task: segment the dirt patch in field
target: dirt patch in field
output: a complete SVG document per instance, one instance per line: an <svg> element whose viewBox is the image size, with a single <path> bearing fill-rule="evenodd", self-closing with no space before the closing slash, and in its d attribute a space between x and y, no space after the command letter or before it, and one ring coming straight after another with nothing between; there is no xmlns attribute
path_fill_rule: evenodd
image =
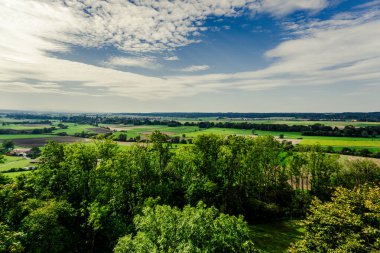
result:
<svg viewBox="0 0 380 253"><path fill-rule="evenodd" d="M111 133L112 131L108 129L104 128L87 128L86 130L92 131L98 134L104 134Z"/></svg>
<svg viewBox="0 0 380 253"><path fill-rule="evenodd" d="M143 128L147 128L147 125L138 126L124 125L107 125L107 127L109 127L113 132L113 130L120 131L126 131L136 129Z"/></svg>
<svg viewBox="0 0 380 253"><path fill-rule="evenodd" d="M90 141L90 139L74 137L66 136L58 136L56 137L33 138L15 139L11 141L17 146L26 147L39 147L44 145L48 143L48 141L55 141L61 143L65 143L82 142L86 142ZM0 138L0 142L2 141Z"/></svg>
<svg viewBox="0 0 380 253"><path fill-rule="evenodd" d="M350 161L356 160L360 160L367 159L372 161L378 165L380 166L380 159L376 158L370 158L362 157L354 156L344 155L340 155L341 159L346 159Z"/></svg>
<svg viewBox="0 0 380 253"><path fill-rule="evenodd" d="M290 139L282 138L284 139L276 138L276 140L280 142L285 141L290 142L288 141L292 142L293 145L299 144L301 141L301 139Z"/></svg>

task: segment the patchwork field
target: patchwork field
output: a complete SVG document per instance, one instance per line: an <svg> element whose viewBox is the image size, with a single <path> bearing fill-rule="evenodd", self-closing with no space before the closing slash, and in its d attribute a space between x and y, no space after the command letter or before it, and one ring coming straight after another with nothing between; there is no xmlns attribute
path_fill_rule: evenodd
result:
<svg viewBox="0 0 380 253"><path fill-rule="evenodd" d="M38 146L36 147L42 146L48 143L48 141L56 141L62 143L84 142L86 142L91 141L89 140L90 139L67 136L55 136L49 135L51 136L40 137L36 137L12 139L13 143L17 146L22 147L33 147ZM0 139L1 143L4 139ZM0 136L0 138L4 137Z"/></svg>
<svg viewBox="0 0 380 253"><path fill-rule="evenodd" d="M11 172L3 173L5 171L12 169L24 168L26 167L33 166L32 162L31 164L31 159L27 159L22 157L14 156L5 156L4 163L0 163L0 173L2 173L5 175L13 178L23 173L28 173L31 171L27 171Z"/></svg>

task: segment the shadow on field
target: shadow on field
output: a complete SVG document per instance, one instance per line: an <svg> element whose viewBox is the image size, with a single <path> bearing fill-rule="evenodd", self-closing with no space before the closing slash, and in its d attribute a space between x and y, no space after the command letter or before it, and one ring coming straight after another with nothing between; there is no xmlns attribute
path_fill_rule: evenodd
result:
<svg viewBox="0 0 380 253"><path fill-rule="evenodd" d="M280 221L262 224L256 224L250 227L252 232L252 239L255 244L255 246L263 252L273 253L276 252L286 252L291 243L295 242L301 239L305 231L300 220L290 220L288 221Z"/></svg>

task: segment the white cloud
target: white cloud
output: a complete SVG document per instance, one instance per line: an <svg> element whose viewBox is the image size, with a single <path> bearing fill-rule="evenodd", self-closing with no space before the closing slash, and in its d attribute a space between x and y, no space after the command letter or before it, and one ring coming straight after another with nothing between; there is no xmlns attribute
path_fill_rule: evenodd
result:
<svg viewBox="0 0 380 253"><path fill-rule="evenodd" d="M170 57L166 57L165 60L170 61L176 61L180 59L176 56L168 56Z"/></svg>
<svg viewBox="0 0 380 253"><path fill-rule="evenodd" d="M181 71L186 72L191 72L204 71L209 69L210 67L207 65L194 65L181 69Z"/></svg>
<svg viewBox="0 0 380 253"><path fill-rule="evenodd" d="M247 90L260 90L283 86L306 85L323 85L341 83L351 83L359 85L379 85L380 75L380 14L374 11L354 14L339 15L330 20L288 25L297 38L283 42L265 55L275 62L263 70L229 74L187 75L152 77L51 57L51 52L70 52L70 44L99 47L109 44L126 51L151 51L169 49L191 43L191 32L202 31L201 22L209 15L236 15L239 7L245 5L248 1L202 1L188 0L183 5L169 1L142 1L132 5L129 1L86 1L87 5L77 1L66 1L69 7L64 7L61 1L5 0L0 12L0 92L16 92L47 93L71 95L122 96L143 99L161 99L234 89ZM267 3L268 11L277 15L281 15L295 9L318 10L323 5L297 5L292 1L287 2L286 11L279 11ZM112 58L108 62L121 66L146 66L141 62L150 63L154 62L146 59ZM205 70L209 66L189 66L186 71ZM88 6L97 6L85 14L82 9Z"/></svg>
<svg viewBox="0 0 380 253"><path fill-rule="evenodd" d="M161 67L161 65L157 63L156 58L150 57L146 57L142 56L144 57L112 57L105 62L105 64L110 66L125 67L123 66L130 67L135 67L151 69L157 69Z"/></svg>
<svg viewBox="0 0 380 253"><path fill-rule="evenodd" d="M274 16L284 16L298 10L303 10L316 12L321 10L328 6L328 1L326 0L268 0L263 0L261 1L256 1L250 4L250 8L254 11L268 13L272 14Z"/></svg>

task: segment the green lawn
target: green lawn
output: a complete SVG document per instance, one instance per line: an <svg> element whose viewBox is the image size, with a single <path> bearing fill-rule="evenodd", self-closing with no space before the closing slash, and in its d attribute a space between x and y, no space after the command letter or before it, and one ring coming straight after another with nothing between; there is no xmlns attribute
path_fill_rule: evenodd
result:
<svg viewBox="0 0 380 253"><path fill-rule="evenodd" d="M31 173L31 171L19 171L21 172L16 172L4 173L4 175L9 177L11 178L15 178L20 175L22 174Z"/></svg>
<svg viewBox="0 0 380 253"><path fill-rule="evenodd" d="M30 165L30 159L26 159L22 157L12 156L5 156L4 163L1 163L0 166L0 172L3 171L13 168L21 168L26 167Z"/></svg>
<svg viewBox="0 0 380 253"><path fill-rule="evenodd" d="M54 131L53 130L53 134L57 134L60 133L65 132L69 135L73 136L76 133L81 133L82 131L89 132L94 132L87 129L91 128L95 128L95 126L84 124L84 125L72 123L63 123L63 124L68 126L68 128L66 129L58 129ZM59 128L56 126L55 124L56 128Z"/></svg>
<svg viewBox="0 0 380 253"><path fill-rule="evenodd" d="M15 134L11 135L0 135L0 143L2 139L3 140L7 140L20 139L35 138L39 138L52 137L52 135L46 134Z"/></svg>
<svg viewBox="0 0 380 253"><path fill-rule="evenodd" d="M258 224L251 226L252 235L252 239L258 249L265 253L277 253L286 252L288 247L293 243L301 239L305 231L300 221L296 220L290 220L288 221L282 221L262 224Z"/></svg>
<svg viewBox="0 0 380 253"><path fill-rule="evenodd" d="M349 139L345 138L343 139L339 139L339 137L337 137L329 139L320 137L320 139L303 139L300 143L300 144L309 145L319 144L322 146L344 147L350 147L371 148L380 148L380 140L376 139L373 140L369 139L353 138Z"/></svg>

